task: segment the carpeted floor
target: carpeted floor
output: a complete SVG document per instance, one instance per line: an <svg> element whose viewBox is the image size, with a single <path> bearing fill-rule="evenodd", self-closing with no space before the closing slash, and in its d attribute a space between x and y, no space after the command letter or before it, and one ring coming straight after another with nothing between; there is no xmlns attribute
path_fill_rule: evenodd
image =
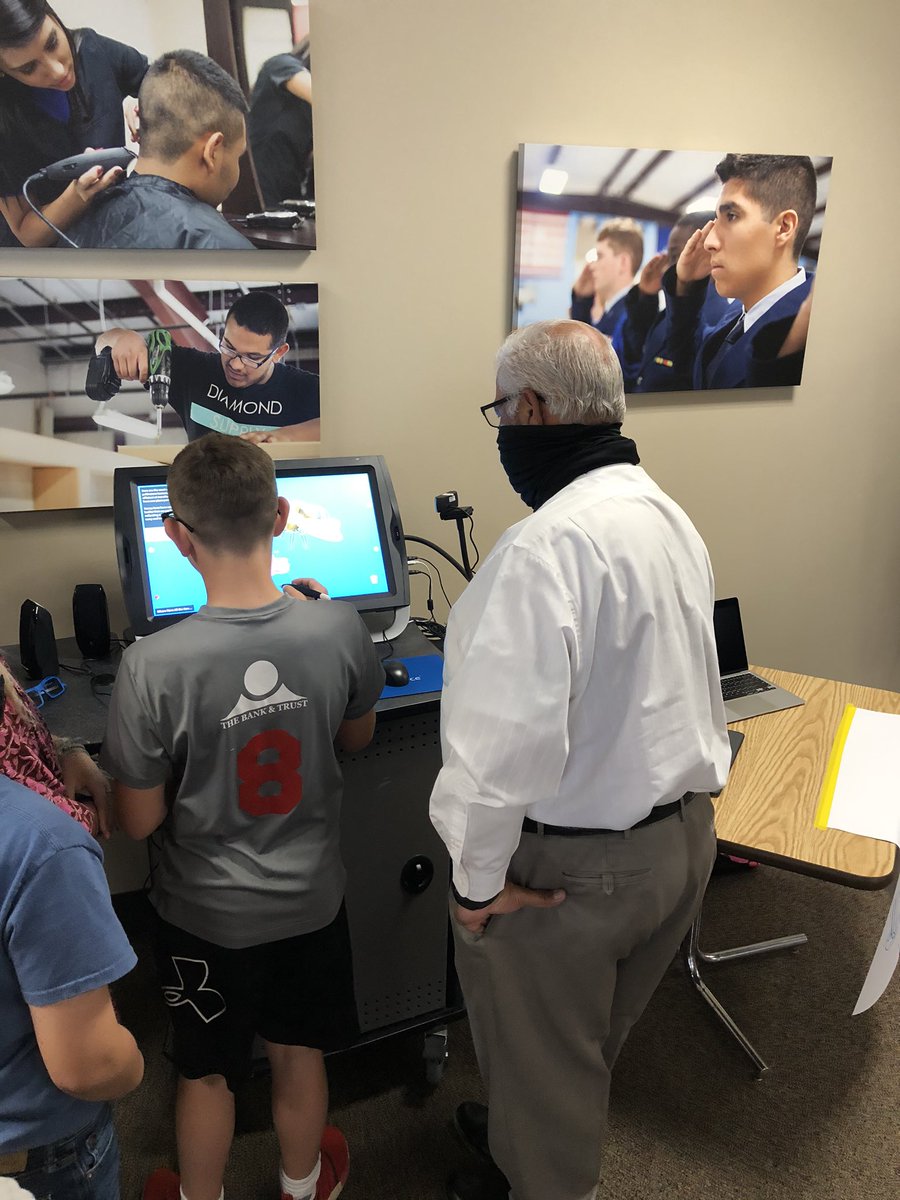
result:
<svg viewBox="0 0 900 1200"><path fill-rule="evenodd" d="M623 1051L614 1081L601 1196L610 1200L701 1198L720 1200L898 1200L900 1190L900 978L872 1010L855 1018L850 1015L888 912L890 894L860 892L766 868L713 878L704 909L704 945L714 950L802 930L810 944L796 952L707 969L705 979L772 1067L761 1081L691 989L680 963L674 964ZM344 1194L350 1200L440 1200L447 1172L472 1161L452 1130L452 1114L459 1101L484 1097L465 1020L451 1025L447 1068L437 1089L425 1085L421 1035L406 1035L329 1060L333 1121L343 1129L351 1146L351 1175ZM175 1165L173 1126L174 1073L161 1054L166 1021L144 937L138 930L133 934L141 964L115 993L122 1020L135 1031L147 1059L143 1086L116 1106L123 1161L122 1199L138 1200L144 1178L157 1165ZM268 1080L260 1075L238 1099L238 1129L225 1186L231 1200L273 1200L278 1151L268 1115Z"/></svg>

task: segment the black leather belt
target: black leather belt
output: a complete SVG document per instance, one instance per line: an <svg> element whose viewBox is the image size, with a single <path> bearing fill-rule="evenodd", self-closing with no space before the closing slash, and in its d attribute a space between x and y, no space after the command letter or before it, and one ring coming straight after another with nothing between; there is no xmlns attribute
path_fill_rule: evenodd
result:
<svg viewBox="0 0 900 1200"><path fill-rule="evenodd" d="M536 833L542 836L561 836L565 837L582 836L592 836L604 834L628 832L627 831L598 828L558 826L536 821L526 816L523 820L522 827L524 832ZM682 810L698 793L688 792L678 800L654 807L649 815L630 828L638 829L669 817Z"/></svg>

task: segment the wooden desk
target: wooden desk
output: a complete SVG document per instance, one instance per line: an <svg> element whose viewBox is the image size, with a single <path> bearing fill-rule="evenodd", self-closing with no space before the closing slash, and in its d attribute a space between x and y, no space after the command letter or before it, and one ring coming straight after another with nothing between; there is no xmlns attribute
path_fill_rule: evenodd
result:
<svg viewBox="0 0 900 1200"><path fill-rule="evenodd" d="M721 851L861 889L876 889L888 886L895 874L897 848L892 844L836 830L821 831L814 827L814 815L835 734L846 703L881 712L900 713L900 694L766 668L752 669L805 699L806 705L734 723L731 727L746 735L725 789L715 802L717 836Z"/></svg>
<svg viewBox="0 0 900 1200"><path fill-rule="evenodd" d="M896 870L897 848L892 844L836 830L817 830L814 818L833 741L846 703L882 712L900 713L900 694L766 668L752 669L806 700L805 705L733 723L745 737L722 794L715 799L717 840L721 851L860 889L879 889L890 883ZM716 965L804 945L808 939L802 933L717 952L703 952L699 944L701 917L699 912L683 944L684 961L692 984L751 1061L760 1077L769 1067L709 988L699 973L701 964Z"/></svg>

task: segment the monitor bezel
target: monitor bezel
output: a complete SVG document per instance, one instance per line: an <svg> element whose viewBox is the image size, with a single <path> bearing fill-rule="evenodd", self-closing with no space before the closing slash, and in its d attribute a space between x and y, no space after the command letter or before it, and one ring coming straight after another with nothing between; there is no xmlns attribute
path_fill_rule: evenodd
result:
<svg viewBox="0 0 900 1200"><path fill-rule="evenodd" d="M369 478L389 589L374 595L340 597L361 613L392 613L409 606L409 578L402 522L390 474L383 456L374 455L274 461L276 480L306 476L365 473ZM179 622L191 613L153 617L138 495L138 486L168 481L169 464L154 464L146 467L123 467L115 470L113 491L116 552L125 608L133 636L142 637Z"/></svg>

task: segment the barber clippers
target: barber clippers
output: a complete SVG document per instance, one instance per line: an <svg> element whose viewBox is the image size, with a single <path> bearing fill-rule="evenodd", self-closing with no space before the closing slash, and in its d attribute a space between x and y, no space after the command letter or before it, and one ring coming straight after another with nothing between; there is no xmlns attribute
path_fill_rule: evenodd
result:
<svg viewBox="0 0 900 1200"><path fill-rule="evenodd" d="M157 438L161 435L163 410L168 405L171 382L172 354L172 338L170 332L164 329L153 329L147 338L148 354L148 383L150 398L156 412Z"/></svg>
<svg viewBox="0 0 900 1200"><path fill-rule="evenodd" d="M80 247L44 215L32 200L29 194L29 186L42 181L66 182L77 179L86 172L100 166L103 174L117 166L125 170L137 156L130 150L124 147L119 147L90 151L65 158L48 165L30 176L24 182L22 193L24 198L35 214L68 245L74 248Z"/></svg>
<svg viewBox="0 0 900 1200"><path fill-rule="evenodd" d="M67 181L78 178L86 172L100 166L104 173L116 167L124 169L137 157L132 151L124 147L90 151L59 160L49 165L30 177L28 182L43 180L60 181Z"/></svg>

